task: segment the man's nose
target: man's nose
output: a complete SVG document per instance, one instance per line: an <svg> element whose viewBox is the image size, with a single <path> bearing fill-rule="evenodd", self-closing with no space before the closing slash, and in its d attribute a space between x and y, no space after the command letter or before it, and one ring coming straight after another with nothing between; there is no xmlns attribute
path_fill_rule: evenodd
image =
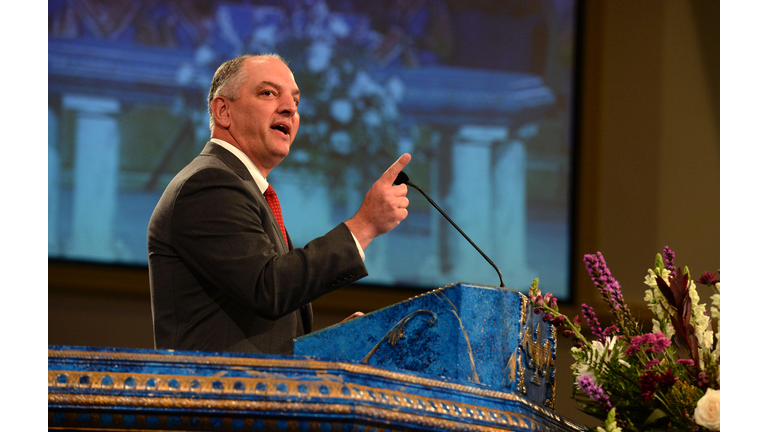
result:
<svg viewBox="0 0 768 432"><path fill-rule="evenodd" d="M293 116L297 111L297 107L294 101L292 96L288 95L287 97L283 96L280 100L280 105L278 106L278 110L281 114L285 114L289 116Z"/></svg>

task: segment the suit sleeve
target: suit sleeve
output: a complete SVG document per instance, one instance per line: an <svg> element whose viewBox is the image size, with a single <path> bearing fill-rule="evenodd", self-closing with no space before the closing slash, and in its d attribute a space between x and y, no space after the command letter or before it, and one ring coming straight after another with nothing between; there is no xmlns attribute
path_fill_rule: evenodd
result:
<svg viewBox="0 0 768 432"><path fill-rule="evenodd" d="M263 226L269 210L265 200L262 204L245 185L240 177L228 170L208 168L191 175L179 190L171 215L171 236L174 247L199 283L215 297L216 293L223 293L263 318L276 319L293 311L326 293L366 276L367 272L349 229L342 223L327 234L312 241L303 248L296 248L283 255L278 255L277 250Z"/></svg>

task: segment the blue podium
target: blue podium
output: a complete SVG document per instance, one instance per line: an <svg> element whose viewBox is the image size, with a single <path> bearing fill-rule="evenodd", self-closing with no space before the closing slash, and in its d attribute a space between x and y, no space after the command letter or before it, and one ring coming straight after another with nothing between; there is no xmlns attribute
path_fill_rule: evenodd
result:
<svg viewBox="0 0 768 432"><path fill-rule="evenodd" d="M50 430L122 430L233 431L276 430L317 431L572 431L585 429L553 412L555 339L551 327L534 314L529 300L519 292L490 286L454 284L297 339L293 356L55 346L49 347L48 374L48 421Z"/></svg>
<svg viewBox="0 0 768 432"><path fill-rule="evenodd" d="M294 354L301 356L316 356L330 359L371 365L396 370L406 370L520 394L539 404L553 408L555 373L556 338L552 326L542 321L540 316L534 314L526 296L517 291L497 287L460 283L441 288L349 321L310 334L294 340Z"/></svg>

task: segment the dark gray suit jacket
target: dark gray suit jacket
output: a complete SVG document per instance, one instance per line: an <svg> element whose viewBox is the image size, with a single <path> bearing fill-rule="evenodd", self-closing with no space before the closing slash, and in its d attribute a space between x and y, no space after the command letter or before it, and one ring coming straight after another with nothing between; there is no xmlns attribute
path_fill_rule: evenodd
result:
<svg viewBox="0 0 768 432"><path fill-rule="evenodd" d="M292 354L292 339L311 331L312 319L311 301L328 292L366 276L367 272L351 233L343 222L325 235L310 242L303 248L294 248L285 242L272 212L247 169L234 154L210 141L200 154L171 181L156 206L148 226L148 253L155 345L156 349L171 349Z"/></svg>

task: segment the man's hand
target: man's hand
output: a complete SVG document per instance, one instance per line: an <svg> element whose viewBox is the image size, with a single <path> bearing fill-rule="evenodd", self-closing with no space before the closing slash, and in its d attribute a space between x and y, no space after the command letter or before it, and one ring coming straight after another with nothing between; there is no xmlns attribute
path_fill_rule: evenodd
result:
<svg viewBox="0 0 768 432"><path fill-rule="evenodd" d="M373 185L367 193L361 206L357 213L345 223L358 241L363 249L377 236L387 233L400 223L408 214L407 208L409 201L407 197L407 185L403 184L395 186L393 184L397 176L410 161L411 155L407 153L401 156Z"/></svg>
<svg viewBox="0 0 768 432"><path fill-rule="evenodd" d="M351 315L343 320L342 322L345 322L350 320L356 318L363 316L364 314L364 313L359 311L357 312L356 312Z"/></svg>

